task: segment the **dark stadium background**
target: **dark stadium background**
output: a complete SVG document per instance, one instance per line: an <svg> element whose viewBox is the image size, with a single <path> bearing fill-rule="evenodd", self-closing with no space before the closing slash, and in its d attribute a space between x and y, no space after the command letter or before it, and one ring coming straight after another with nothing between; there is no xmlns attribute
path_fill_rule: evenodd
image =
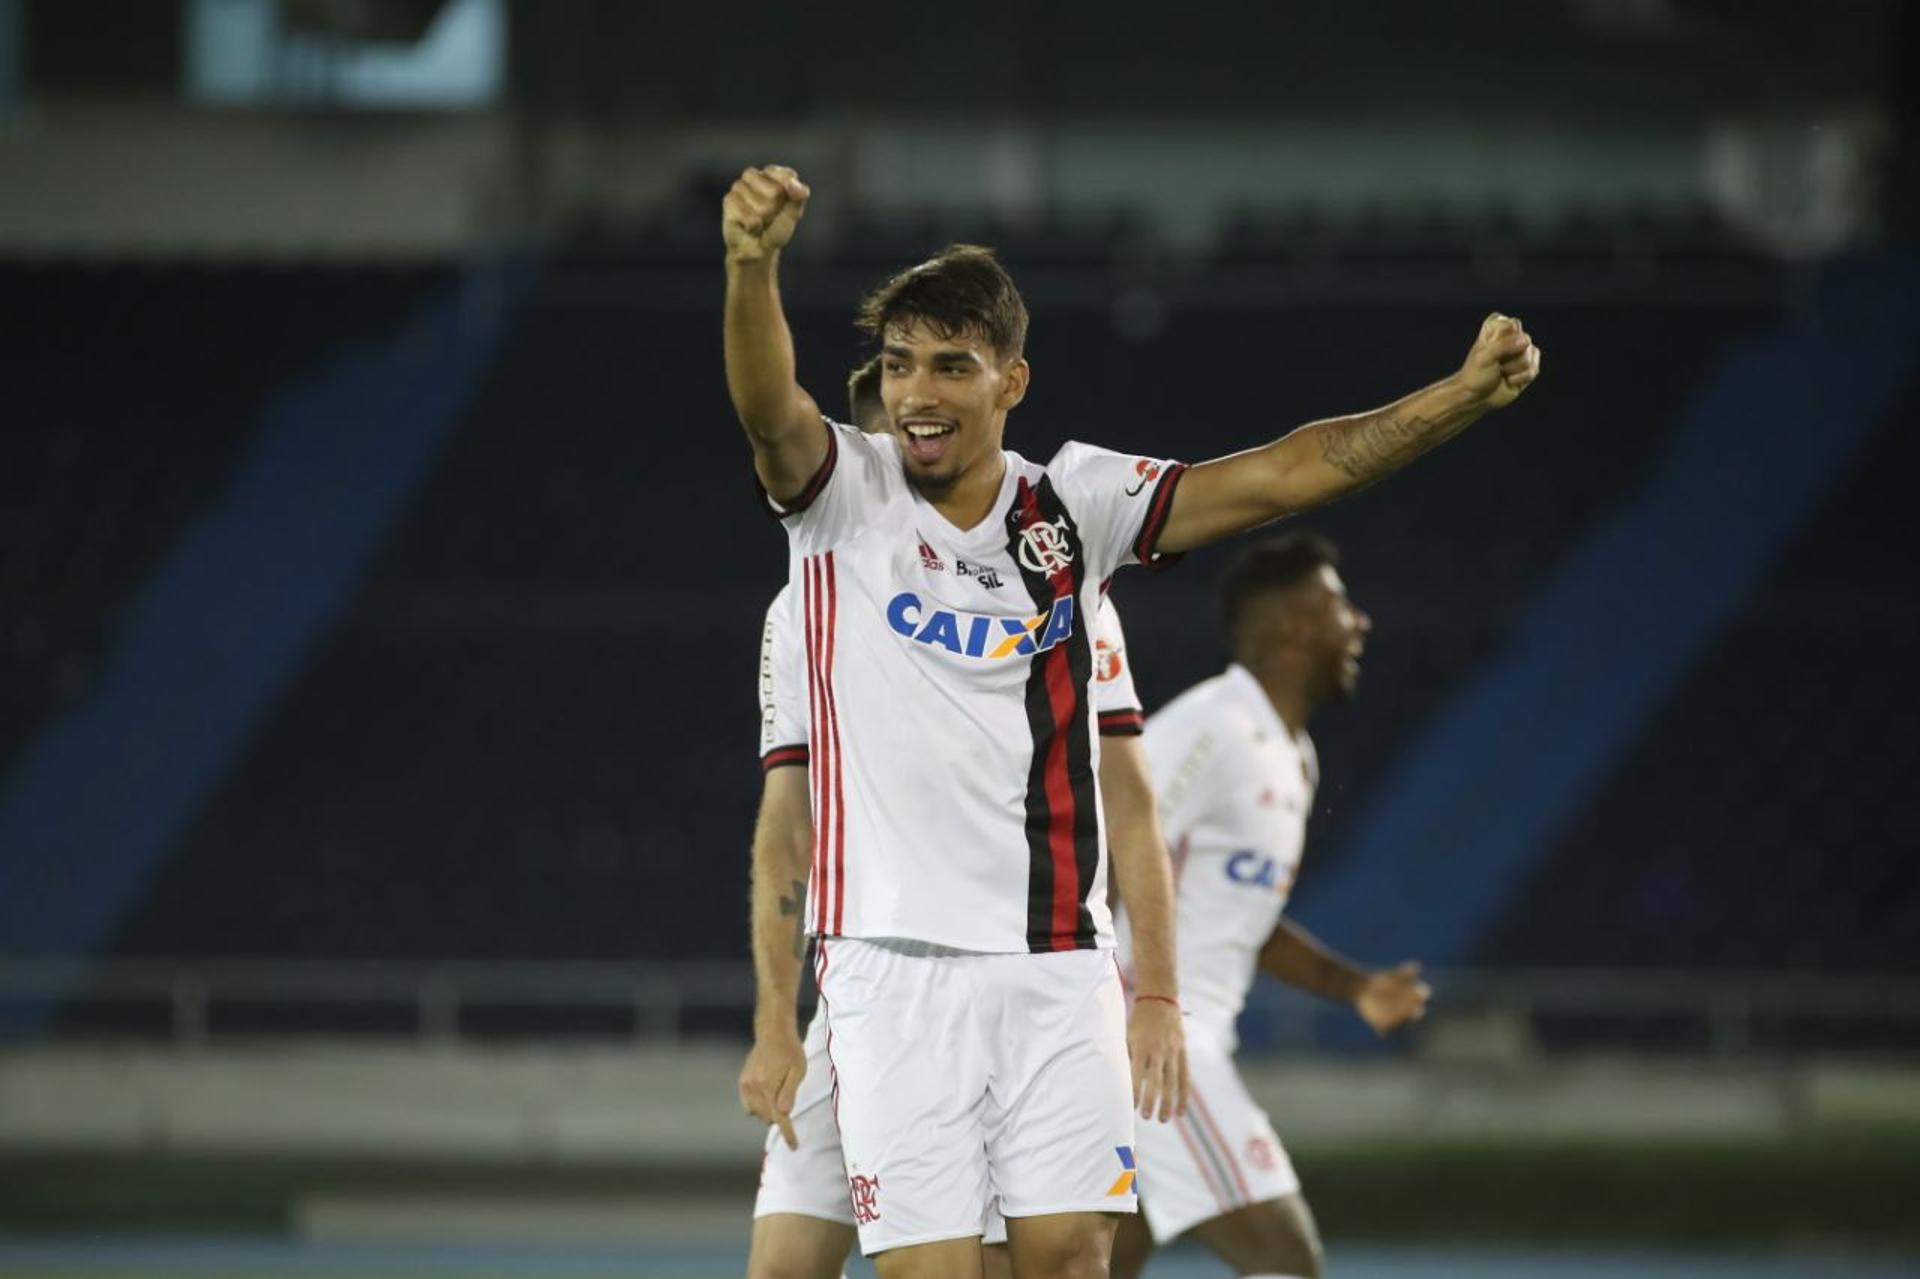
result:
<svg viewBox="0 0 1920 1279"><path fill-rule="evenodd" d="M1372 406L1450 372L1489 309L1521 315L1547 355L1539 387L1401 477L1302 522L1335 537L1374 626L1359 697L1314 723L1325 777L1294 909L1329 941L1373 962L1420 957L1437 973L1429 1025L1382 1047L1340 1012L1263 990L1243 1030L1282 1135L1300 1097L1301 1163L1341 1274L1449 1265L1434 1240L1469 1240L1474 1273L1503 1273L1522 1240L1584 1276L1620 1249L1714 1245L1752 1273L1828 1273L1920 1255L1904 1194L1920 1167L1920 728L1910 490L1920 398L1913 12L1892 0L1819 6L1671 0L1357 5L728 6L498 1L0 0L0 1274L191 1273L218 1264L410 1268L420 1247L494 1236L470 1215L419 1213L411 1231L313 1207L412 1191L534 1205L523 1231L636 1273L725 1272L742 1245L755 1133L725 1113L747 1023L746 848L758 787L753 679L761 613L785 573L784 537L760 511L720 370L718 196L743 163L792 162L817 190L784 274L804 381L828 407L865 351L849 317L861 290L952 240L995 245L1032 308L1033 393L1009 424L1008 446L1042 459L1068 437L1195 460L1252 445L1310 418ZM327 1138L340 1113L403 1075L430 1096L513 1059L532 1113L569 1091L559 1062L599 1061L655 1120L597 1111L574 1136ZM1148 712L1217 667L1213 550L1115 583ZM324 1248L370 1237L403 1241L363 1265ZM262 1230L284 1243L236 1263L223 1241ZM315 1053L354 1080L315 1104Z"/></svg>

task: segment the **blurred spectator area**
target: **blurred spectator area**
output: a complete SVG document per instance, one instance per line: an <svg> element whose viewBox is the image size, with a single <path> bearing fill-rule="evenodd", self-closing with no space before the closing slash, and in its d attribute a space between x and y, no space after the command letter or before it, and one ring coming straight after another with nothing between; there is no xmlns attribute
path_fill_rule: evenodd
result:
<svg viewBox="0 0 1920 1279"><path fill-rule="evenodd" d="M712 266L656 263L603 246L550 260L544 287L344 614L186 831L113 945L119 955L445 959L730 958L744 953L745 851L757 787L752 682L760 613L784 574L784 540L759 510L721 382ZM1738 968L1913 970L1913 728L1887 708L1912 704L1913 680L1898 656L1917 604L1882 521L1907 447L1890 421L1855 487L1833 497L1486 940L1493 964L1704 962ZM221 268L7 265L9 348L34 374L8 393L6 757L89 694L125 602L225 478L268 396L346 341L392 334L443 273L433 268ZM1377 619L1361 697L1316 724L1327 774L1301 894L1310 903L1316 864L1331 864L1390 752L1492 652L1582 529L1631 494L1681 402L1724 342L1776 319L1793 286L1775 267L1735 254L1727 297L1538 302L1524 316L1551 353L1555 383L1524 420L1495 420L1387 487L1313 519L1345 546L1353 590ZM1043 458L1068 436L1197 458L1238 448L1307 418L1371 405L1449 370L1498 293L1469 255L1435 250L1456 281L1456 300L1290 302L1278 256L1126 282L1088 271L1050 297L1050 238L1034 240L1034 392L1011 426L1010 446ZM1166 577L1123 576L1117 587L1149 709L1220 664L1208 591L1221 554L1208 552ZM816 261L792 302L805 379L829 409L860 350L839 281L872 277L880 263ZM648 281L677 290L697 268L703 292L692 310L659 306ZM1207 305L1209 279L1229 294L1271 269L1262 299ZM1024 273L1028 242L1000 235L1009 262Z"/></svg>
<svg viewBox="0 0 1920 1279"><path fill-rule="evenodd" d="M1119 208L1148 240L1241 262L1266 255L1273 230L1291 254L1376 213L1363 252L1420 257L1451 236L1498 258L1508 237L1481 233L1505 217L1583 257L1629 249L1720 222L1774 251L1803 256L1869 240L1886 228L1884 171L1904 143L1899 71L1912 52L1896 0L1844 0L1810 23L1796 4L1594 0L1513 10L1495 0L1446 6L1375 0L1363 33L1345 11L1124 3L989 6L992 41L870 3L756 15L752 47L741 48L736 14L605 0L554 6L527 0L299 0L15 0L0 7L0 106L0 252L144 252L332 256L451 254L503 244L552 243L583 224L631 233L687 209L709 228L715 185L747 164L794 163L818 192L800 255L828 237L886 260L896 230L933 209L1076 229L1048 251L1056 259L1098 252L1080 229Z"/></svg>

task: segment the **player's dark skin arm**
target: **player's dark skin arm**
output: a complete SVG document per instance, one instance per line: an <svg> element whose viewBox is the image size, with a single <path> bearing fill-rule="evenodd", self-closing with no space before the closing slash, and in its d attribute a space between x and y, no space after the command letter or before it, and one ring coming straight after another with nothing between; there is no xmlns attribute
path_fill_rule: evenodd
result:
<svg viewBox="0 0 1920 1279"><path fill-rule="evenodd" d="M793 342L780 299L778 273L780 250L793 235L810 193L790 169L772 166L744 171L723 202L723 236L726 246L726 289L724 313L725 364L730 396L753 449L756 471L764 488L779 502L798 495L824 462L828 446L827 430L815 401L797 384Z"/></svg>
<svg viewBox="0 0 1920 1279"><path fill-rule="evenodd" d="M1371 971L1335 953L1300 926L1282 917L1260 951L1257 960L1259 971L1316 996L1351 1007L1381 1036L1424 1016L1431 991L1421 978L1419 964L1408 962L1386 971Z"/></svg>
<svg viewBox="0 0 1920 1279"><path fill-rule="evenodd" d="M1282 917L1259 953L1257 963L1259 971L1303 991L1334 1002L1351 1005L1359 996L1369 976L1369 972L1334 952L1297 924Z"/></svg>
<svg viewBox="0 0 1920 1279"><path fill-rule="evenodd" d="M1182 477L1156 548L1171 554L1193 549L1312 508L1369 486L1461 432L1487 412L1512 402L1538 375L1539 353L1516 319L1490 315L1461 369L1457 373L1375 411L1309 423L1261 447L1194 465Z"/></svg>

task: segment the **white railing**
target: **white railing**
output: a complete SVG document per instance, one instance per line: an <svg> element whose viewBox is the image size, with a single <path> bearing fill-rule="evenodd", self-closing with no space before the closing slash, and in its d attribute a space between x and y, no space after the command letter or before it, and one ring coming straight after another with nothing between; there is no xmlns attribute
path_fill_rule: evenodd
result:
<svg viewBox="0 0 1920 1279"><path fill-rule="evenodd" d="M559 1025L544 1035L606 1034L610 1012L619 1032L650 1041L674 1042L689 1034L689 1013L702 1013L722 1033L744 1030L753 1002L752 968L746 962L504 962L427 964L392 962L0 959L0 1028L14 1035L136 1036L194 1046L215 1037L258 1035L262 1010L273 1010L277 1035L325 1032L329 1012L399 1011L405 1039L438 1044L475 1034L474 1019L490 1009L592 1017L592 1031ZM1920 1052L1920 977L1648 970L1452 969L1432 973L1434 1021L1490 1016L1521 1027L1556 1017L1625 1020L1665 1019L1694 1027L1693 1041L1715 1054L1739 1054L1763 1045L1765 1027L1797 1021L1842 1029L1840 1043L1871 1032ZM1293 991L1268 986L1251 1008L1279 1046L1313 1047L1327 1018L1326 1006Z"/></svg>

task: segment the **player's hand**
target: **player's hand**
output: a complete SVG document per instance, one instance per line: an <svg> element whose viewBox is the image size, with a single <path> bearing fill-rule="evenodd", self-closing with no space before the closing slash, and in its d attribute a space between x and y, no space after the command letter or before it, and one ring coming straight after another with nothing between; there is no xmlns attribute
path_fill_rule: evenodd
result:
<svg viewBox="0 0 1920 1279"><path fill-rule="evenodd" d="M1190 1089L1182 1020L1177 1006L1157 1000L1135 1001L1129 1021L1127 1036L1135 1103L1141 1116L1163 1122L1186 1112Z"/></svg>
<svg viewBox="0 0 1920 1279"><path fill-rule="evenodd" d="M729 261L758 261L779 250L791 240L811 193L792 168L775 165L744 170L723 199L722 231Z"/></svg>
<svg viewBox="0 0 1920 1279"><path fill-rule="evenodd" d="M1485 401L1488 408L1500 408L1512 402L1539 376L1542 354L1516 318L1495 313L1487 317L1458 375L1461 384Z"/></svg>
<svg viewBox="0 0 1920 1279"><path fill-rule="evenodd" d="M1420 977L1420 964L1408 961L1393 969L1372 974L1365 983L1355 1001L1356 1012L1382 1037L1407 1023L1424 1017L1431 994L1430 986Z"/></svg>
<svg viewBox="0 0 1920 1279"><path fill-rule="evenodd" d="M790 1116L796 1094L806 1072L806 1054L799 1036L790 1029L783 1033L757 1034L737 1082L743 1109L765 1122L777 1126L789 1149L797 1149L797 1139Z"/></svg>

